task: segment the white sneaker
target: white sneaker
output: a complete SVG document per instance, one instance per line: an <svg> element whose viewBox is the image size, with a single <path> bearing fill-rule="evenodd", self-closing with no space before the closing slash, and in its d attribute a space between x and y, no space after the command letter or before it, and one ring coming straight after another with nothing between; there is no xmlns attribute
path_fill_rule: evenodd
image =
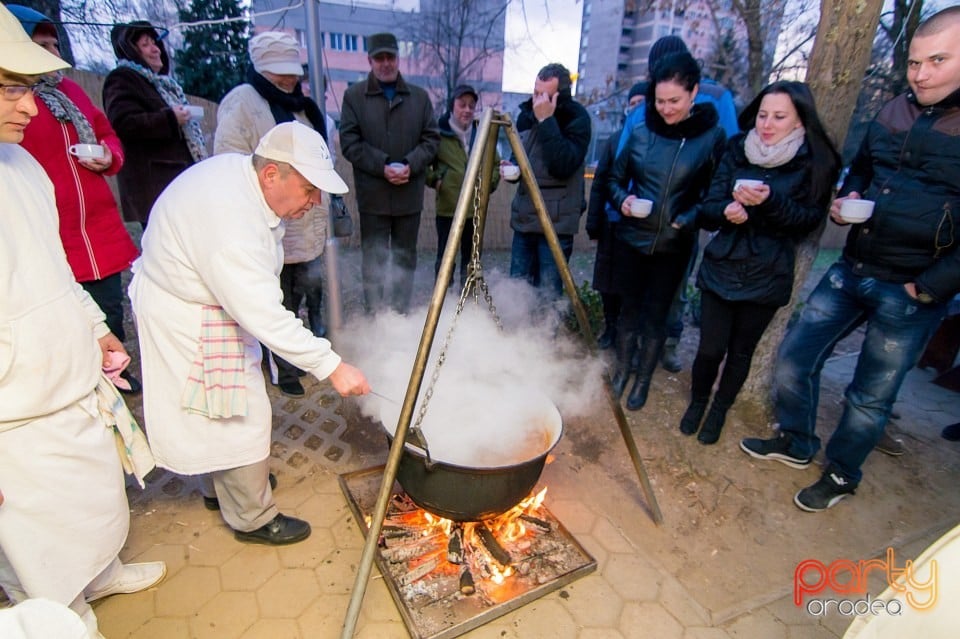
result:
<svg viewBox="0 0 960 639"><path fill-rule="evenodd" d="M166 566L163 561L153 562L124 564L119 578L103 589L89 593L85 593L85 598L88 603L116 594L127 594L141 591L157 584L163 579L166 573Z"/></svg>

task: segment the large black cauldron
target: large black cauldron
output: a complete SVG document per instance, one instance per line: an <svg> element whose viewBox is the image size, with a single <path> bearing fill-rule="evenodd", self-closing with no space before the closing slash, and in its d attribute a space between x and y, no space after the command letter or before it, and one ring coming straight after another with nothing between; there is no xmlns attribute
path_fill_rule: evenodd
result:
<svg viewBox="0 0 960 639"><path fill-rule="evenodd" d="M559 440L562 433L562 422L556 407L548 400L544 400L543 416L533 428L548 429L548 443L543 451L534 457L510 465L474 467L447 462L435 455L432 449L429 462L423 449L408 443L404 447L397 473L397 480L407 494L417 505L438 516L457 521L475 521L491 518L504 513L529 495L538 481L548 454ZM504 450L502 459L516 459L516 451ZM392 435L388 430L387 437L392 443Z"/></svg>

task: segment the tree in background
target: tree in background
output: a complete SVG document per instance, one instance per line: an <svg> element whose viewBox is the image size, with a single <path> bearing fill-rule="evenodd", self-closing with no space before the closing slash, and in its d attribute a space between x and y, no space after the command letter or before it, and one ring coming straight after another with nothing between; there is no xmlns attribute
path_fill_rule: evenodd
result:
<svg viewBox="0 0 960 639"><path fill-rule="evenodd" d="M429 0L421 3L421 12L408 27L409 33L417 35L413 39L421 49L427 70L435 72L443 84L440 88L445 101L452 93L454 88L461 83L480 85L485 65L498 54L502 58L505 46L504 37L504 25L508 4L507 0Z"/></svg>
<svg viewBox="0 0 960 639"><path fill-rule="evenodd" d="M217 102L231 89L244 81L248 61L247 48L251 27L249 21L237 0L193 0L189 7L179 10L179 20L184 23L202 23L183 28L183 45L175 54L177 75L186 93ZM202 24L209 20L213 24Z"/></svg>

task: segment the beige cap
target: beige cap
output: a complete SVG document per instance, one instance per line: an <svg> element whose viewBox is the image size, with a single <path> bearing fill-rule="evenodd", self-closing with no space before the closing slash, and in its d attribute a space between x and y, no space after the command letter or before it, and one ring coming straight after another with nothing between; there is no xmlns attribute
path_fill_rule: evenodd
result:
<svg viewBox="0 0 960 639"><path fill-rule="evenodd" d="M303 67L300 60L300 47L298 43L291 35L281 32L264 32L253 37L249 42L249 54L255 70L259 73L268 72L280 75L303 75Z"/></svg>
<svg viewBox="0 0 960 639"><path fill-rule="evenodd" d="M67 62L47 51L31 40L16 17L4 6L0 5L0 68L20 75L38 75L69 67Z"/></svg>
<svg viewBox="0 0 960 639"><path fill-rule="evenodd" d="M340 194L348 192L348 187L335 170L327 145L321 135L313 129L297 121L279 123L262 137L254 153L259 156L292 165L305 179L318 188L329 193Z"/></svg>

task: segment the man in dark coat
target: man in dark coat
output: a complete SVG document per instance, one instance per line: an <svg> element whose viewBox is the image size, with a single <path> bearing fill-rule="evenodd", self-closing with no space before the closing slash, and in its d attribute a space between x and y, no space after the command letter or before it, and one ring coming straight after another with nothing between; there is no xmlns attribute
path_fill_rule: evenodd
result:
<svg viewBox="0 0 960 639"><path fill-rule="evenodd" d="M909 46L907 79L911 90L888 102L872 122L830 214L836 224L850 224L842 207L846 201L864 199L874 201L873 216L852 224L841 259L830 268L807 301L800 319L782 343L775 379L778 436L771 439L742 439L740 448L755 458L776 460L795 468L807 468L821 445L815 431L820 370L838 342L862 323L867 327L853 377L845 392L845 407L839 424L826 446L826 464L820 480L795 494L794 502L800 509L812 512L828 509L855 491L862 477L861 466L882 436L904 377L916 362L945 313L948 301L960 291L960 129L960 6L953 6L932 16L918 27Z"/></svg>
<svg viewBox="0 0 960 639"><path fill-rule="evenodd" d="M578 230L580 217L586 207L584 195L584 162L591 138L591 121L586 109L572 98L570 73L562 64L552 63L542 68L537 77L532 98L521 104L516 126L523 140L523 144L565 257L569 261L573 246L573 238ZM522 182L512 204L511 227L514 231L511 259L511 277L521 278L558 296L562 293L562 281L546 240L530 194Z"/></svg>
<svg viewBox="0 0 960 639"><path fill-rule="evenodd" d="M357 196L361 235L363 289L366 311L374 313L388 306L401 314L409 311L416 261L416 248L427 168L436 155L440 140L439 130L429 95L422 89L406 82L399 71L398 44L394 34L380 33L367 37L371 71L366 81L354 84L345 92L342 104L340 137L343 156L353 164L355 192Z"/></svg>

